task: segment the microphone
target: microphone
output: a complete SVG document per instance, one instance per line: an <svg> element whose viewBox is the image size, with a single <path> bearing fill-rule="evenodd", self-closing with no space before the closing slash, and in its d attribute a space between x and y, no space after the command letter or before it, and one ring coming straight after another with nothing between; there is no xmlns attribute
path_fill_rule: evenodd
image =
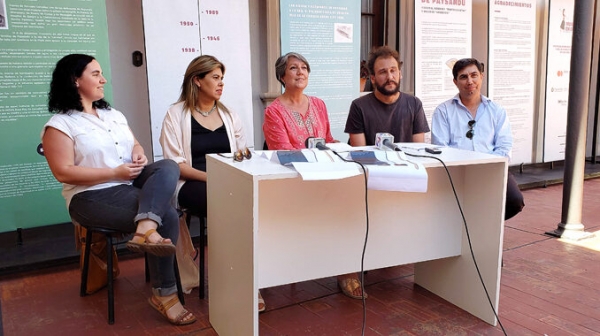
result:
<svg viewBox="0 0 600 336"><path fill-rule="evenodd" d="M393 151L397 151L401 152L402 151L399 146L398 146L391 141L387 139L384 139L382 144L389 148L395 150Z"/></svg>
<svg viewBox="0 0 600 336"><path fill-rule="evenodd" d="M316 148L320 150L332 150L327 146L325 144L325 139L323 138L309 137L305 140L305 145L307 149L312 149Z"/></svg>
<svg viewBox="0 0 600 336"><path fill-rule="evenodd" d="M389 148L395 151L402 151L397 145L393 143L394 137L394 136L388 133L377 133L376 136L375 144L378 149L385 150Z"/></svg>

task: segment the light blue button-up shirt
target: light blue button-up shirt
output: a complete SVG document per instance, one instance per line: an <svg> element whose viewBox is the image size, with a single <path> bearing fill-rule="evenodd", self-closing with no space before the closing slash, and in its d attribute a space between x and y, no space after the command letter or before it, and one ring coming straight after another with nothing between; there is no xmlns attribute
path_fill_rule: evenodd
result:
<svg viewBox="0 0 600 336"><path fill-rule="evenodd" d="M439 105L435 110L432 119L432 143L438 145L487 153L508 157L510 160L512 145L512 136L509 121L505 109L495 103L485 96L481 95L481 103L478 108L473 127L473 136L470 140L466 135L469 129L468 122L473 119L469 111L460 100L458 93L456 96Z"/></svg>

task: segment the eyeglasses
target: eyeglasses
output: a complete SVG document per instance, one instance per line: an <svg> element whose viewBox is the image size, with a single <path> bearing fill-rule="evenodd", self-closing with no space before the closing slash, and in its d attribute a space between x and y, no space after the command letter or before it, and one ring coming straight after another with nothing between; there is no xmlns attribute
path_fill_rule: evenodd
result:
<svg viewBox="0 0 600 336"><path fill-rule="evenodd" d="M468 123L469 129L466 134L466 136L467 138L472 140L472 139L474 135L474 131L473 129L476 122L475 120L470 120Z"/></svg>
<svg viewBox="0 0 600 336"><path fill-rule="evenodd" d="M239 162L243 161L245 157L245 159L250 159L252 156L252 154L248 148L247 147L242 150L243 149L241 149L235 152L233 156L234 161Z"/></svg>

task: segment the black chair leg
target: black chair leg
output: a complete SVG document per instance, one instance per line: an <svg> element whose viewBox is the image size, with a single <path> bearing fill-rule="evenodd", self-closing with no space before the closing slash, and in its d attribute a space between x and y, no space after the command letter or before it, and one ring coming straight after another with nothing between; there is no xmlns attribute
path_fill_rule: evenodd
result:
<svg viewBox="0 0 600 336"><path fill-rule="evenodd" d="M92 238L92 233L95 232L104 234L107 241L106 253L107 255L107 285L108 307L108 322L110 325L114 324L115 319L114 302L114 284L113 269L114 265L113 258L114 245L113 244L112 235L119 232L106 229L88 229L86 234L84 258L83 263L83 267L81 275L80 296L82 297L87 295L87 284L89 269ZM181 304L185 304L185 301L176 257L174 255L174 269L179 301L180 299ZM146 281L150 280L147 255L145 255L145 269Z"/></svg>
<svg viewBox="0 0 600 336"><path fill-rule="evenodd" d="M192 218L191 214L187 213L185 213L183 214L187 217L185 219L187 227L188 227L188 229L190 228L191 220L191 216Z"/></svg>
<svg viewBox="0 0 600 336"><path fill-rule="evenodd" d="M113 266L113 250L112 237L108 234L106 235L107 243L107 263L108 297L108 323L112 325L114 322L114 299Z"/></svg>
<svg viewBox="0 0 600 336"><path fill-rule="evenodd" d="M150 278L148 262L148 257L147 253L144 253L145 265L145 279L146 283L150 282Z"/></svg>
<svg viewBox="0 0 600 336"><path fill-rule="evenodd" d="M200 218L200 236L199 234L200 242L199 265L199 298L204 300L205 296L205 290L204 292L205 284L205 257L206 227L206 218Z"/></svg>
<svg viewBox="0 0 600 336"><path fill-rule="evenodd" d="M91 244L92 234L92 230L87 230L85 241L85 248L83 268L81 274L80 297L86 296L87 288L87 283L89 268L89 261Z"/></svg>
<svg viewBox="0 0 600 336"><path fill-rule="evenodd" d="M176 280L176 284L177 288L179 301L180 301L183 306L185 303L184 293L182 287L180 275L178 267L177 259L178 258L174 257L174 271Z"/></svg>

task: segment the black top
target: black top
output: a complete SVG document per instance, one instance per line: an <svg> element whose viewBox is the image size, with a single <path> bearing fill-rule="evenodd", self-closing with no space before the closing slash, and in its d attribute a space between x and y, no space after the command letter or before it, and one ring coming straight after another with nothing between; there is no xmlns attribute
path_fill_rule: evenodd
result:
<svg viewBox="0 0 600 336"><path fill-rule="evenodd" d="M207 129L198 123L195 118L192 118L191 129L191 146L192 164L193 168L203 171L206 171L206 161L205 154L224 153L229 153L231 150L226 128L224 124L220 127L213 131Z"/></svg>
<svg viewBox="0 0 600 336"><path fill-rule="evenodd" d="M412 142L412 134L426 133L430 131L422 105L421 101L417 98L407 93L401 93L397 101L391 104L387 104L380 101L376 98L374 93L371 93L354 100L351 105L345 128L345 133L354 134L364 133L367 145L375 145L376 133L385 132L392 134L394 137L394 142Z"/></svg>

